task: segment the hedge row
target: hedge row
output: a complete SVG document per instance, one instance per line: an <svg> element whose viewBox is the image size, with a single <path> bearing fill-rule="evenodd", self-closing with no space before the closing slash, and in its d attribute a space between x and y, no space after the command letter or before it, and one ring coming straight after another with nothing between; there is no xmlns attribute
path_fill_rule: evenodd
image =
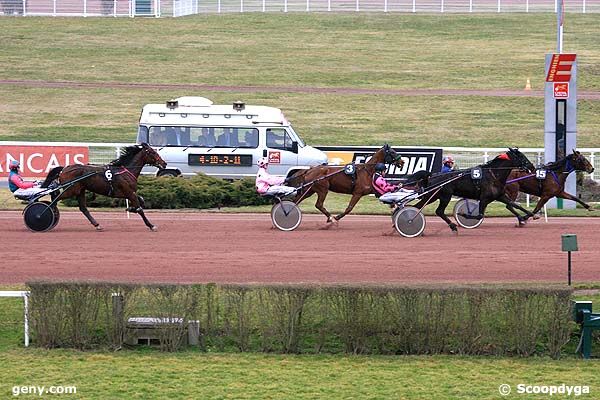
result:
<svg viewBox="0 0 600 400"><path fill-rule="evenodd" d="M34 344L44 347L73 347L81 349L106 346L120 349L123 343L128 317L151 317L200 321L200 348L204 350L297 353L408 354L441 354L544 355L559 357L574 327L570 321L570 288L454 287L450 288L387 286L268 286L203 284L199 285L127 285L111 283L59 283L38 282L29 284L31 292L31 321ZM160 340L161 348L169 351L178 350L188 327L166 326ZM116 293L123 297L122 309L116 311L111 296Z"/></svg>
<svg viewBox="0 0 600 400"><path fill-rule="evenodd" d="M202 209L226 207L234 207L267 204L267 200L257 194L253 180L249 179L236 180L232 182L200 174L190 178L158 177L149 177L143 176L139 178L137 193L145 199L145 208L156 209L167 209L190 208ZM115 199L104 196L87 193L87 204L91 207L124 207L125 199ZM77 206L77 199L67 199L62 202L68 206Z"/></svg>

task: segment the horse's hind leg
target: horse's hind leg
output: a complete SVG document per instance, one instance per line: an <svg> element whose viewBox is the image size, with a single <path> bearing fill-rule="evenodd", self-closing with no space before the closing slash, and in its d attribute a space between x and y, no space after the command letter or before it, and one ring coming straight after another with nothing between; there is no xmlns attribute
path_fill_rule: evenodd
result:
<svg viewBox="0 0 600 400"><path fill-rule="evenodd" d="M143 198L135 193L132 193L128 198L130 205L127 211L138 213L144 221L145 225L153 231L157 230L156 226L151 223L147 218L144 213L141 203L143 203Z"/></svg>
<svg viewBox="0 0 600 400"><path fill-rule="evenodd" d="M78 201L79 209L86 217L89 221L96 229L97 230L102 230L102 229L99 224L92 216L87 208L86 203L86 195L85 197L86 192L85 190L81 190L77 197L78 197Z"/></svg>

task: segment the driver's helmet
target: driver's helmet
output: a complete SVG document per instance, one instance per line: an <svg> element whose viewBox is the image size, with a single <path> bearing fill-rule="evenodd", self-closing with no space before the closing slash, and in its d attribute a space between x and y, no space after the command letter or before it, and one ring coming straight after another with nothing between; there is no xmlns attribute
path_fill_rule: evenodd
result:
<svg viewBox="0 0 600 400"><path fill-rule="evenodd" d="M265 168L267 167L269 163L267 158L265 157L261 157L257 162L258 167L261 168Z"/></svg>
<svg viewBox="0 0 600 400"><path fill-rule="evenodd" d="M454 160L452 156L445 156L443 160L443 164L447 164L450 163L454 164L455 161Z"/></svg>
<svg viewBox="0 0 600 400"><path fill-rule="evenodd" d="M383 163L377 163L375 166L375 171L379 172L383 172L387 169L385 164Z"/></svg>
<svg viewBox="0 0 600 400"><path fill-rule="evenodd" d="M9 164L9 169L12 170L18 170L20 166L20 165L19 161L15 160L11 160Z"/></svg>

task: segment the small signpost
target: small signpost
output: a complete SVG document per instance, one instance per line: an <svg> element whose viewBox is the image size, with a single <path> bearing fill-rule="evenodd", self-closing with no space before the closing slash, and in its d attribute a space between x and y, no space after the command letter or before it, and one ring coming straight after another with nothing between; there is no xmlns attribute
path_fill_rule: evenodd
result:
<svg viewBox="0 0 600 400"><path fill-rule="evenodd" d="M562 251L568 252L568 285L571 286L571 251L578 251L577 240L577 236L574 234L562 234L561 238L562 240Z"/></svg>

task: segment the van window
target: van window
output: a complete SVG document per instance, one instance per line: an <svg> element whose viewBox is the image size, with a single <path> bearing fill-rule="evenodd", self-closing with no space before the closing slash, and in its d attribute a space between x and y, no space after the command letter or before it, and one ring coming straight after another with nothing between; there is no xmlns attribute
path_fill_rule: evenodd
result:
<svg viewBox="0 0 600 400"><path fill-rule="evenodd" d="M154 126L149 128L149 136L150 144L156 146L189 146L193 144L190 140L190 127L164 126Z"/></svg>
<svg viewBox="0 0 600 400"><path fill-rule="evenodd" d="M137 139L137 143L149 143L148 134L148 129L146 126L142 125L140 125L138 129Z"/></svg>
<svg viewBox="0 0 600 400"><path fill-rule="evenodd" d="M288 133L284 129L280 128L270 128L266 130L266 139L267 147L276 149L287 150L292 150L292 140Z"/></svg>

